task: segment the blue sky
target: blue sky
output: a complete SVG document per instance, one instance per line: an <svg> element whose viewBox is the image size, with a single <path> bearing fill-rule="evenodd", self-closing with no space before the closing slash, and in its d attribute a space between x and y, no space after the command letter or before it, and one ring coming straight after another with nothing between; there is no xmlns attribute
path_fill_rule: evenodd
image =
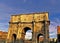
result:
<svg viewBox="0 0 60 43"><path fill-rule="evenodd" d="M60 25L60 19L59 21L60 17L60 0L0 0L0 30L4 31L8 31L8 26L9 24L8 23L10 19L10 16L16 14L27 13L40 12L47 12L45 11L49 12L49 18L51 23L50 26L49 30L50 34L50 37L53 38L57 36L56 33L57 35L56 31L57 33L56 29L57 31L57 25Z"/></svg>

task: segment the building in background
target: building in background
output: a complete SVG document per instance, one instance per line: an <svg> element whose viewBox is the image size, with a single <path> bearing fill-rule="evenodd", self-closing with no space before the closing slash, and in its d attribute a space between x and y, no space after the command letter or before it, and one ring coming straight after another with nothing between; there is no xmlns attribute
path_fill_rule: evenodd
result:
<svg viewBox="0 0 60 43"><path fill-rule="evenodd" d="M60 41L60 26L57 26L57 37L59 43Z"/></svg>
<svg viewBox="0 0 60 43"><path fill-rule="evenodd" d="M6 40L8 32L6 32L0 31L0 40Z"/></svg>

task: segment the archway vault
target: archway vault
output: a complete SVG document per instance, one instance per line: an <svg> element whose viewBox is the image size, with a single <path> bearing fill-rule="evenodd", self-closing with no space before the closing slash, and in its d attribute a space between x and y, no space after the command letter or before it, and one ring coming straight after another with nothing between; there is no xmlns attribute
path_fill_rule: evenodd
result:
<svg viewBox="0 0 60 43"><path fill-rule="evenodd" d="M30 27L27 27L23 28L23 29L21 33L23 33L20 35L24 35L22 37L25 37L21 39L25 40L23 39L25 39L26 32L29 30L31 30L30 32L32 33L31 27L30 29Z"/></svg>
<svg viewBox="0 0 60 43"><path fill-rule="evenodd" d="M15 41L17 36L16 34L12 34L12 36L14 39Z"/></svg>
<svg viewBox="0 0 60 43"><path fill-rule="evenodd" d="M25 34L28 30L31 30L31 28L29 27L25 27L24 30Z"/></svg>

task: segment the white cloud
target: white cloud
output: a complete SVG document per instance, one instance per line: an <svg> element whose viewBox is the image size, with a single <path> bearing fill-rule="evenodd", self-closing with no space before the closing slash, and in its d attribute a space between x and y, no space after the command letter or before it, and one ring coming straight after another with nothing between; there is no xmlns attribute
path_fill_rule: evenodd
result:
<svg viewBox="0 0 60 43"><path fill-rule="evenodd" d="M6 23L0 23L0 30L3 31L8 31L8 24Z"/></svg>
<svg viewBox="0 0 60 43"><path fill-rule="evenodd" d="M54 37L53 38L57 37L57 26L60 26L60 22L59 18L55 18L53 19L55 20L51 21L49 29L50 28L49 30L50 36L50 37Z"/></svg>
<svg viewBox="0 0 60 43"><path fill-rule="evenodd" d="M28 32L27 32L25 36L25 39L32 39L32 33Z"/></svg>

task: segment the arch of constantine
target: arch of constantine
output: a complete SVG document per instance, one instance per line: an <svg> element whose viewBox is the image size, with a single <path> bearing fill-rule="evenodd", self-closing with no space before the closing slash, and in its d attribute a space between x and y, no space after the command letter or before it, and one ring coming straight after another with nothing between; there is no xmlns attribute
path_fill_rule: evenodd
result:
<svg viewBox="0 0 60 43"><path fill-rule="evenodd" d="M12 15L9 22L9 26L7 39L7 43L14 42L15 43L17 39L17 42L20 43L26 43L25 39L25 35L28 30L32 30L32 39L28 42L31 43L40 43L41 42L39 38L39 36L41 36L42 34L43 38L43 43L48 43L49 41L49 26L50 22L49 21L49 17L48 12L44 12L40 13L34 13L26 14Z"/></svg>

